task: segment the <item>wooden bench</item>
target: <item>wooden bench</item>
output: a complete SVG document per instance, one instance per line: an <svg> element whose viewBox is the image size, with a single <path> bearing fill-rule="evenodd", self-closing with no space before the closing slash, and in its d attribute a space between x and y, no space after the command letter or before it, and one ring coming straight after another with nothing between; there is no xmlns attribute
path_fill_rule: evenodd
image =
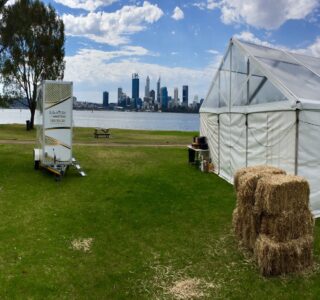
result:
<svg viewBox="0 0 320 300"><path fill-rule="evenodd" d="M110 134L109 129L103 128L95 128L94 133L94 137L97 138L102 137L109 138L110 136Z"/></svg>

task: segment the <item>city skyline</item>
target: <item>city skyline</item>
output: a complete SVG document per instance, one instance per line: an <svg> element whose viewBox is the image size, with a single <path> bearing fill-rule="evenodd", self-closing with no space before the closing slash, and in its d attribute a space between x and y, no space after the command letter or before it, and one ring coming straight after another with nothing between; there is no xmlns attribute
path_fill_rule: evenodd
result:
<svg viewBox="0 0 320 300"><path fill-rule="evenodd" d="M102 94L102 107L107 108L109 104L115 104L120 108L133 110L154 111L162 110L163 111L178 109L180 107L184 108L186 113L188 108L194 109L199 107L203 100L203 98L199 101L198 95L195 95L193 100L189 99L189 86L184 84L181 88L181 100L179 96L179 87L174 87L171 95L166 86L161 86L161 80L160 76L156 82L156 87L152 89L150 78L147 74L144 85L144 89L140 89L140 85L143 85L144 81L140 78L138 72L131 75L131 95L130 91L126 91L121 87L117 87L117 99L109 102L109 91L104 91ZM107 100L105 100L107 94Z"/></svg>
<svg viewBox="0 0 320 300"><path fill-rule="evenodd" d="M44 0L55 8L65 23L66 37L66 67L64 80L74 81L74 94L81 101L101 102L101 92L108 89L111 102L117 99L117 89L120 85L124 90L129 91L131 84L127 77L134 73L138 73L142 79L148 75L153 86L160 76L162 86L166 86L170 94L174 87L180 87L184 84L189 84L191 100L197 95L201 98L205 97L217 67L231 37L234 36L243 40L292 50L315 56L320 56L320 19L319 8L320 4L318 0L283 0L278 3L275 11L273 2L266 2L262 0L186 0L182 2L177 0L168 1L152 0L147 1L127 0L103 0L99 1L83 0ZM144 84L140 85L140 91L144 91Z"/></svg>

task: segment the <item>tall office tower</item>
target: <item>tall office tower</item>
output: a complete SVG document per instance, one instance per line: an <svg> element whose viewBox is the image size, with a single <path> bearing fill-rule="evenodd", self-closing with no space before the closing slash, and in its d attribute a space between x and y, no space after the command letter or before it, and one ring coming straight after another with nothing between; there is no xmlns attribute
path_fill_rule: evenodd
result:
<svg viewBox="0 0 320 300"><path fill-rule="evenodd" d="M145 94L145 98L148 98L150 95L150 79L148 75L146 79Z"/></svg>
<svg viewBox="0 0 320 300"><path fill-rule="evenodd" d="M178 103L178 89L176 86L174 89L174 105L177 105Z"/></svg>
<svg viewBox="0 0 320 300"><path fill-rule="evenodd" d="M162 110L166 110L168 107L168 92L166 87L162 87L160 90L160 98L161 106Z"/></svg>
<svg viewBox="0 0 320 300"><path fill-rule="evenodd" d="M155 91L153 90L151 90L149 94L152 102L153 104L155 101Z"/></svg>
<svg viewBox="0 0 320 300"><path fill-rule="evenodd" d="M103 107L106 108L108 107L109 103L109 93L106 91L104 91L103 94Z"/></svg>
<svg viewBox="0 0 320 300"><path fill-rule="evenodd" d="M160 105L161 100L160 97L160 95L161 81L160 76L157 82L157 101Z"/></svg>
<svg viewBox="0 0 320 300"><path fill-rule="evenodd" d="M123 92L121 87L119 87L118 90L118 104L119 106L122 100Z"/></svg>
<svg viewBox="0 0 320 300"><path fill-rule="evenodd" d="M188 86L186 85L183 86L182 95L182 100L183 100L182 102L183 106L188 107Z"/></svg>
<svg viewBox="0 0 320 300"><path fill-rule="evenodd" d="M135 74L132 74L132 98L134 105L134 106L136 109L139 101L139 77L137 73L133 73Z"/></svg>

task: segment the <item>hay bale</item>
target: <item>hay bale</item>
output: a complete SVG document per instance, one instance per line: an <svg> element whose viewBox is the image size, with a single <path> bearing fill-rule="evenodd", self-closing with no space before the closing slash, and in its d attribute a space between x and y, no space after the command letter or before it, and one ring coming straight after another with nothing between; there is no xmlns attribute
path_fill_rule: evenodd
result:
<svg viewBox="0 0 320 300"><path fill-rule="evenodd" d="M237 209L233 215L233 224L234 232L238 239L240 240L241 244L249 250L253 251L254 245L259 233L260 225L260 216L261 212L254 210L255 202L255 193L258 182L261 178L275 174L284 173L284 171L275 167L261 166L257 166L239 170L236 175L235 184L237 191Z"/></svg>
<svg viewBox="0 0 320 300"><path fill-rule="evenodd" d="M252 167L240 170L238 175L236 180L235 178L235 186L237 194L237 204L240 206L253 206L255 203L255 193L258 181L263 177L281 174L285 174L285 171L278 168L266 166L255 166L257 167Z"/></svg>
<svg viewBox="0 0 320 300"><path fill-rule="evenodd" d="M265 235L260 235L256 242L254 250L254 255L261 273L261 274L266 276L290 273L300 271L312 265L312 258L313 238L310 234L297 239L291 240L287 242L276 242Z"/></svg>
<svg viewBox="0 0 320 300"><path fill-rule="evenodd" d="M272 215L278 215L285 211L304 211L308 210L309 200L309 195L310 191L308 182L302 177L290 175L279 175L275 176L265 176L258 181L255 193L255 211L262 211L267 214Z"/></svg>
<svg viewBox="0 0 320 300"><path fill-rule="evenodd" d="M243 208L252 209L255 203L255 198L254 198L257 185L258 181L262 177L261 174L256 173L252 172L248 172L244 174L239 178L237 196L237 206Z"/></svg>
<svg viewBox="0 0 320 300"><path fill-rule="evenodd" d="M259 233L259 217L250 210L237 208L233 211L232 222L234 233L238 240L240 241L241 245L248 249L248 250L253 251L255 243Z"/></svg>
<svg viewBox="0 0 320 300"><path fill-rule="evenodd" d="M287 173L283 170L279 168L271 166L263 165L256 165L258 166L253 166L239 169L234 175L234 186L236 191L238 191L240 178L247 173L256 173L279 174L285 174Z"/></svg>
<svg viewBox="0 0 320 300"><path fill-rule="evenodd" d="M277 242L284 242L288 241L292 239L297 239L303 236L313 234L314 220L312 214L309 210L304 210L300 211L287 211L277 215L268 215L262 214L258 231L259 234L269 235L267 236Z"/></svg>

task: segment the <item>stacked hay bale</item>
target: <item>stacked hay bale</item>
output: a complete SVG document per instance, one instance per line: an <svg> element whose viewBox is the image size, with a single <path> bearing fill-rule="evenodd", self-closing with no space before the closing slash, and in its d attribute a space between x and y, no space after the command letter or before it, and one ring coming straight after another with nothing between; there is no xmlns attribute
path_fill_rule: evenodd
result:
<svg viewBox="0 0 320 300"><path fill-rule="evenodd" d="M252 251L262 274L265 275L276 275L299 271L304 269L312 264L313 232L314 223L309 207L309 186L306 180L298 176L286 175L283 170L271 167L260 166L251 168L243 169L238 171L235 177L235 186L237 194L237 206L233 214L233 224L235 233L244 247Z"/></svg>
<svg viewBox="0 0 320 300"><path fill-rule="evenodd" d="M235 175L234 180L234 184L237 195L237 203L236 208L233 213L233 227L236 235L243 246L252 252L259 232L260 216L259 212L255 210L255 193L258 182L261 178L275 174L285 174L285 171L274 167L261 165L263 166L257 166L240 169Z"/></svg>

